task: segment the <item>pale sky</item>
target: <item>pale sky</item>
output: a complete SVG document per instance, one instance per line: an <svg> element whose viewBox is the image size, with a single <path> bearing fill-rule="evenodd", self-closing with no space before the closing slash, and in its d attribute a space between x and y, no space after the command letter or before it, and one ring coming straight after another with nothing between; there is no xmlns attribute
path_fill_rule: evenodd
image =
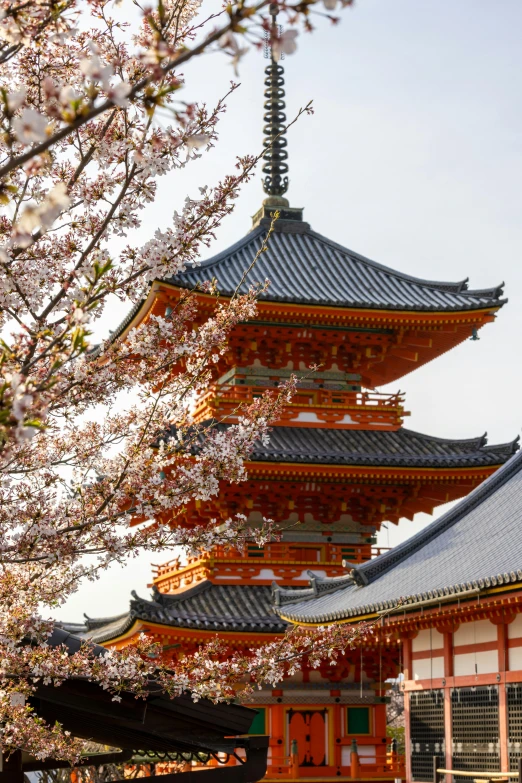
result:
<svg viewBox="0 0 522 783"><path fill-rule="evenodd" d="M469 276L471 288L491 287L505 281L508 302L494 323L480 331L480 341L466 343L386 389L406 391L407 427L439 437L468 438L488 432L489 444L510 441L521 432L522 414L518 407L522 370L522 232L521 209L522 155L522 3L517 0L362 0L340 14L342 23L335 27L323 20L313 35L300 35L298 52L285 60L288 118L313 98L315 115L303 118L289 131L290 204L305 209L305 219L319 232L357 252L405 273L432 280L459 281ZM138 239L145 241L157 227L165 228L187 194L198 197L198 186L213 183L233 169L236 154L257 153L262 141L263 71L267 62L254 50L240 63L241 88L230 98L228 112L220 124L220 140L215 150L184 170L161 180L160 198L146 214ZM151 556L145 555L107 573L95 584L86 583L58 614L61 619L80 620L84 611L91 616L105 616L127 611L131 588L146 597ZM225 92L234 72L225 58L212 54L187 67L185 99L214 102ZM226 221L206 258L238 240L250 228L250 217L260 206L263 196L259 176L245 188L233 215ZM406 539L432 519L422 513L413 523L407 520L381 533L379 540L384 547ZM113 308L106 329L115 327L128 308ZM153 558L157 563L170 558L167 554Z"/></svg>

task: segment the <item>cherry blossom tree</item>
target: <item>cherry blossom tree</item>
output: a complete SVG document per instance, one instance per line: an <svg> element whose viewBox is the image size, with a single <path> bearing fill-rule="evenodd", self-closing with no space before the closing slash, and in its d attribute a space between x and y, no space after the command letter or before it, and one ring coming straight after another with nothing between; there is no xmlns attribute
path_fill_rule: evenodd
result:
<svg viewBox="0 0 522 783"><path fill-rule="evenodd" d="M69 677L90 677L117 696L123 689L145 694L152 676L172 696L189 689L196 698L231 698L238 683L275 682L305 655L332 656L352 638L347 630L294 631L284 639L242 658L225 654L219 642L170 670L162 667L147 640L119 654L95 655L89 645L73 656L46 644L54 626L48 616L86 580L144 550L154 551L181 544L193 551L255 537L262 542L272 531L270 520L262 530L249 531L241 514L223 525L184 530L175 525L177 511L191 499L205 499L217 492L221 481L239 482L245 478L244 462L257 439L267 439L269 426L292 391L292 383L244 408L240 422L223 430L196 428L190 416L192 396L203 390L235 324L254 316L259 288L223 302L211 283L203 290L215 297L214 314L194 330L198 317L196 296L187 290L168 317L152 317L122 340L109 339L95 347L91 331L114 299L138 303L154 280L169 277L196 263L253 172L258 157L239 158L236 171L216 185L189 196L169 227L157 229L143 245L132 240L143 209L155 201L158 177L174 175L214 146L227 95L212 108L190 102L190 61L207 52L229 56L235 67L249 46L259 46L267 33L277 54L294 52L300 28L311 30L313 15L331 17L336 1L279 4L288 29L282 33L271 24L268 0L201 6L199 0L159 0L154 8L104 0L0 0L0 315L2 322L0 353L0 653L1 661L0 718L3 748L24 748L38 757L77 758L81 747L57 726L46 726L25 701L39 681L58 685ZM170 525L130 525L131 520L156 518L172 518ZM128 7L139 11L136 26L125 21Z"/></svg>

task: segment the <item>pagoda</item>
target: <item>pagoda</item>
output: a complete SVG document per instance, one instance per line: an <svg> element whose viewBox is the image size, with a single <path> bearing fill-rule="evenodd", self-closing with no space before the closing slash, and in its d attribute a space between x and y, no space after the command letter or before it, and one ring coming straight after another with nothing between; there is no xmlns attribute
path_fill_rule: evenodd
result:
<svg viewBox="0 0 522 783"><path fill-rule="evenodd" d="M485 436L453 441L405 429L404 395L379 393L375 387L394 382L470 338L491 321L504 303L501 287L470 291L465 281L454 283L419 280L370 260L315 232L304 219L302 209L290 206L284 195L288 186L282 65L271 57L266 73L264 189L267 196L248 234L224 252L174 278L154 281L146 298L134 309L113 337L119 340L153 315L168 315L186 289L195 289L201 322L213 313L215 298L197 289L198 283L215 278L222 297L231 297L264 242L275 211L280 213L267 247L238 289L245 292L251 283L268 278L271 286L260 296L256 318L235 327L226 352L214 367L214 380L195 404L195 421L225 428L237 420L238 408L295 374L300 380L295 395L271 430L269 445L257 444L246 465L248 480L234 486L223 483L218 494L207 501L193 500L174 523L190 526L245 513L253 526L267 516L282 526L281 540L241 552L219 547L197 558L166 562L154 567L151 600L134 595L128 611L116 617L92 619L70 629L111 648L123 648L144 631L162 643L165 657L189 653L217 634L233 649L247 650L282 635L288 622L274 608L271 584L292 590L309 584L311 569L315 593L321 594L323 579L346 579L345 564L362 565L377 554L375 535L384 521L396 522L466 495L512 456L517 444L488 445ZM396 779L405 773L386 736L385 681L400 669L400 643L395 637L383 657L381 642L348 652L335 666L306 667L279 685L256 692L249 704L259 710L250 733L270 735L268 780ZM356 740L362 774L352 767L352 742Z"/></svg>

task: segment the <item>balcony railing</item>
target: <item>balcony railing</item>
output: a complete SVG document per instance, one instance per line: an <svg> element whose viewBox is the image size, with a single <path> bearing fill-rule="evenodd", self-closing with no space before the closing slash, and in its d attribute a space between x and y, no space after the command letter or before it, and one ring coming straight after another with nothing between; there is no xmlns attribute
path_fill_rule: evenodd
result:
<svg viewBox="0 0 522 783"><path fill-rule="evenodd" d="M316 388L298 388L292 398L291 402L285 405L281 418L275 424L302 426L336 425L347 428L354 428L370 426L392 429L400 426L405 415L409 415L404 412L403 404L404 400L402 394L385 394L363 391L358 392ZM196 421L202 421L208 418L219 418L227 417L233 419L239 415L240 406L251 404L266 391L267 387L227 384L215 384L196 403L194 414Z"/></svg>
<svg viewBox="0 0 522 783"><path fill-rule="evenodd" d="M341 565L344 560L348 563L359 564L379 555L390 548L384 547L378 547L370 545L330 544L303 544L286 542L284 543L268 543L263 547L259 547L253 544L248 544L245 551L220 546L216 547L206 556L218 560L232 561L236 560L255 562L262 558L264 562L297 563L337 563ZM181 568L179 559L174 559L159 565L153 565L153 577L156 579ZM201 561L202 557L188 557L186 566L195 565Z"/></svg>

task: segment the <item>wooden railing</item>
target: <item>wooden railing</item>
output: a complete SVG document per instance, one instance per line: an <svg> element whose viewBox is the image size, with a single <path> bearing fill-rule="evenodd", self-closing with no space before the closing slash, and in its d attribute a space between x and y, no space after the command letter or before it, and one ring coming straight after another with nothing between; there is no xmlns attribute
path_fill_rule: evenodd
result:
<svg viewBox="0 0 522 783"><path fill-rule="evenodd" d="M408 414L403 410L404 397L400 394L390 394L371 392L338 391L316 387L308 389L297 388L290 402L285 405L278 424L290 424L302 412L312 411L318 416L317 420L331 423L342 422L347 413L353 426L375 425L388 428L400 425L404 416ZM195 420L200 421L209 417L217 418L237 416L241 405L250 405L272 387L224 384L213 386L197 400L194 411Z"/></svg>
<svg viewBox="0 0 522 783"><path fill-rule="evenodd" d="M388 547L364 546L352 545L320 544L312 545L288 543L270 543L260 548L254 545L248 545L245 551L216 546L208 556L221 560L250 560L254 562L262 558L265 561L279 561L310 563L319 563L324 562L341 564L343 560L350 563L359 564L379 555L389 549ZM162 564L152 566L154 579L181 567L179 560L173 559ZM193 565L202 558L199 556L187 558L187 565Z"/></svg>
<svg viewBox="0 0 522 783"><path fill-rule="evenodd" d="M405 758L393 751L387 753L385 764L360 764L358 754L351 754L351 765L341 767L343 780L347 777L357 780L363 779L368 781L373 778L381 780L385 778L390 780L395 779L405 779ZM271 757L268 763L266 778L270 780L283 780L290 778L294 780L301 779L305 780L310 775L311 767L306 767L306 774L302 775L300 770L297 751L289 756ZM316 776L316 780L321 779Z"/></svg>
<svg viewBox="0 0 522 783"><path fill-rule="evenodd" d="M508 771L504 772L500 771L494 772L490 771L456 770L447 769L440 766L441 762L441 758L437 757L433 757L433 783L439 783L441 775L447 776L471 778L477 783L481 783L489 781L493 783L500 783L500 781L508 781L512 779L518 779L519 783L522 783L522 757L518 759L518 771Z"/></svg>
<svg viewBox="0 0 522 783"><path fill-rule="evenodd" d="M289 405L302 403L308 405L347 405L357 407L401 408L404 402L404 396L400 393L386 393L362 391L358 392L351 391L327 389L318 386L310 388L297 388ZM257 386L228 384L214 385L198 400L198 406L218 396L239 402L250 402L264 392L272 388L277 392L277 386Z"/></svg>

